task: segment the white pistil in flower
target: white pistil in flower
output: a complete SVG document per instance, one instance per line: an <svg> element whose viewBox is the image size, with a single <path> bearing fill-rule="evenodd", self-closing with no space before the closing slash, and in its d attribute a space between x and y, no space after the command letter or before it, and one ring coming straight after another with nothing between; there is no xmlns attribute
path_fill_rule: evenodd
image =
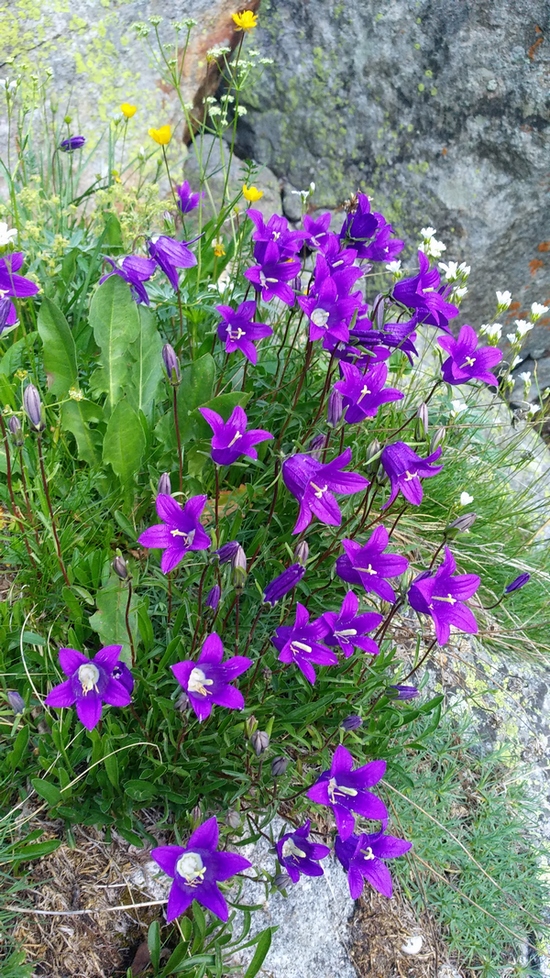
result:
<svg viewBox="0 0 550 978"><path fill-rule="evenodd" d="M334 631L334 638L343 638L352 637L357 635L357 629L344 629L340 630Z"/></svg>
<svg viewBox="0 0 550 978"><path fill-rule="evenodd" d="M241 433L237 432L227 447L230 448L237 442L237 440L243 437Z"/></svg>
<svg viewBox="0 0 550 978"><path fill-rule="evenodd" d="M369 563L367 567L357 567L357 570L367 573L370 575L376 575L377 571L373 569L371 564Z"/></svg>
<svg viewBox="0 0 550 978"><path fill-rule="evenodd" d="M357 403L362 400L365 396L372 393L365 384L362 389L359 397Z"/></svg>
<svg viewBox="0 0 550 978"><path fill-rule="evenodd" d="M287 858L290 856L295 856L299 858L306 858L306 853L299 849L293 840L294 839L288 838L283 844L282 850L282 854L283 858Z"/></svg>
<svg viewBox="0 0 550 978"><path fill-rule="evenodd" d="M417 473L412 473L407 470L406 469L405 476L405 481L409 482L413 479L418 478Z"/></svg>
<svg viewBox="0 0 550 978"><path fill-rule="evenodd" d="M295 654L299 652L311 653L312 647L306 644L296 640L291 642L290 647L291 651Z"/></svg>
<svg viewBox="0 0 550 978"><path fill-rule="evenodd" d="M226 331L230 339L234 341L237 341L247 334L239 326L234 332L229 324Z"/></svg>
<svg viewBox="0 0 550 978"><path fill-rule="evenodd" d="M361 849L360 851L364 856L366 861L367 860L372 860L376 858L370 846L368 846L364 849Z"/></svg>
<svg viewBox="0 0 550 978"><path fill-rule="evenodd" d="M185 545L189 547L192 543L194 539L195 534L195 530L193 530L188 533L184 531L181 531L176 528L170 530L170 532L173 537L181 537Z"/></svg>
<svg viewBox="0 0 550 978"><path fill-rule="evenodd" d="M206 872L206 868L199 854L192 852L185 852L179 859L176 864L176 871L184 880L187 885L192 886L196 886L204 881L203 878Z"/></svg>
<svg viewBox="0 0 550 978"><path fill-rule="evenodd" d="M199 667L194 667L191 672L189 677L187 691L204 696L211 695L211 691L205 688L207 686L212 686L215 680L207 679L205 674Z"/></svg>
<svg viewBox="0 0 550 978"><path fill-rule="evenodd" d="M433 601L437 600L443 602L453 605L457 603L457 599L450 594L446 596L433 596Z"/></svg>
<svg viewBox="0 0 550 978"><path fill-rule="evenodd" d="M99 679L100 675L98 668L92 663L85 663L78 668L78 679L81 684L83 694L86 695L89 691L94 690L98 693L97 683Z"/></svg>
<svg viewBox="0 0 550 978"><path fill-rule="evenodd" d="M312 323L316 326L320 328L325 327L328 321L330 315L328 311L320 308L318 308L313 310L310 318Z"/></svg>
<svg viewBox="0 0 550 978"><path fill-rule="evenodd" d="M358 794L357 790L350 787L342 786L338 785L336 780L334 777L329 780L328 786L328 793L331 804L335 804L339 803L335 799L335 795L339 794L340 795L354 797Z"/></svg>
<svg viewBox="0 0 550 978"><path fill-rule="evenodd" d="M326 483L322 488L318 486L313 482L310 482L310 486L314 489L314 494L316 498L321 499L324 492L328 490L328 486Z"/></svg>
<svg viewBox="0 0 550 978"><path fill-rule="evenodd" d="M467 356L466 355L464 362L459 369L463 369L468 366L471 367L475 365L476 359L475 357Z"/></svg>

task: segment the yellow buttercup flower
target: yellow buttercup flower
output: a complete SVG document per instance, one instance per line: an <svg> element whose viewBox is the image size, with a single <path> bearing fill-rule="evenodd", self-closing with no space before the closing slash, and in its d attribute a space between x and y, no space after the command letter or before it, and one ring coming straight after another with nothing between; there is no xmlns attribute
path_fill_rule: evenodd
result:
<svg viewBox="0 0 550 978"><path fill-rule="evenodd" d="M253 29L257 26L258 16L257 14L250 10L244 10L231 16L232 18L237 30L249 31Z"/></svg>
<svg viewBox="0 0 550 978"><path fill-rule="evenodd" d="M244 198L249 202L255 202L259 200L264 196L264 192L255 187L251 185L243 184L242 190Z"/></svg>
<svg viewBox="0 0 550 978"><path fill-rule="evenodd" d="M162 146L168 145L171 139L172 133L172 127L168 124L156 129L151 127L148 131L149 136L157 143Z"/></svg>
<svg viewBox="0 0 550 978"><path fill-rule="evenodd" d="M223 241L217 239L212 245L215 257L221 257L225 256L226 252L224 246Z"/></svg>
<svg viewBox="0 0 550 978"><path fill-rule="evenodd" d="M133 105L129 103L123 103L120 105L120 109L123 115L128 119L132 118L135 114L137 110L137 106Z"/></svg>

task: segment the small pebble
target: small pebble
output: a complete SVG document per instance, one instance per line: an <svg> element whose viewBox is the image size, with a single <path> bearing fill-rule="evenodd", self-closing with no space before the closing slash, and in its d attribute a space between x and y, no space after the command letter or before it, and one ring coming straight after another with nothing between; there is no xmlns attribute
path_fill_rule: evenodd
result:
<svg viewBox="0 0 550 978"><path fill-rule="evenodd" d="M406 954L415 955L419 953L422 947L423 939L421 935L413 935L407 939L401 947L401 951Z"/></svg>

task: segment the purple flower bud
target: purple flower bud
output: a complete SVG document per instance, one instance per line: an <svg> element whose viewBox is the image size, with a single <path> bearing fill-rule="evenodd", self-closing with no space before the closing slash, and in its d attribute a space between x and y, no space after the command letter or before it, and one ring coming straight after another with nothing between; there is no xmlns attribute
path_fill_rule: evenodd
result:
<svg viewBox="0 0 550 978"><path fill-rule="evenodd" d="M239 828L241 823L241 814L237 811L233 810L228 813L226 817L226 822L229 826L235 830Z"/></svg>
<svg viewBox="0 0 550 978"><path fill-rule="evenodd" d="M170 344L164 344L162 352L162 357L169 381L173 386L177 386L181 381L181 373L179 360L173 348Z"/></svg>
<svg viewBox="0 0 550 978"><path fill-rule="evenodd" d="M246 580L247 572L247 558L244 550L239 544L231 560L232 574L232 582L235 589L239 591L243 589Z"/></svg>
<svg viewBox="0 0 550 978"><path fill-rule="evenodd" d="M298 584L305 574L305 566L295 563L267 585L264 591L263 602L266 604L274 605Z"/></svg>
<svg viewBox="0 0 550 978"><path fill-rule="evenodd" d="M221 589L219 585L215 585L208 593L205 600L205 607L208 607L214 610L218 607L221 595Z"/></svg>
<svg viewBox="0 0 550 978"><path fill-rule="evenodd" d="M21 425L19 420L16 415L12 415L9 420L8 425L10 431L13 437L14 442L17 447L21 447L24 443L24 438Z"/></svg>
<svg viewBox="0 0 550 978"><path fill-rule="evenodd" d="M257 756L259 756L267 750L269 745L269 735L264 731L257 730L251 737L251 744Z"/></svg>
<svg viewBox="0 0 550 978"><path fill-rule="evenodd" d="M391 685L386 690L386 694L396 699L405 701L416 698L419 694L417 687L404 685Z"/></svg>
<svg viewBox="0 0 550 978"><path fill-rule="evenodd" d="M452 539L459 533L468 531L474 524L478 516L473 512L463 514L449 524L447 526L444 531L444 536L446 540Z"/></svg>
<svg viewBox="0 0 550 978"><path fill-rule="evenodd" d="M165 472L166 473L162 473L158 481L157 494L171 495L171 484L170 477L169 473Z"/></svg>
<svg viewBox="0 0 550 978"><path fill-rule="evenodd" d="M509 584L505 588L505 594L508 594L520 589L528 583L530 579L530 573L523 573L517 577Z"/></svg>
<svg viewBox="0 0 550 978"><path fill-rule="evenodd" d="M430 440L430 454L433 454L440 445L442 445L446 437L446 429L442 427L436 429Z"/></svg>
<svg viewBox="0 0 550 978"><path fill-rule="evenodd" d="M70 153L83 147L86 142L86 138L80 135L76 135L65 139L61 142L58 148L63 152Z"/></svg>
<svg viewBox="0 0 550 978"><path fill-rule="evenodd" d="M327 415L327 422L329 426L336 427L342 418L343 410L343 396L339 390L333 389L329 397Z"/></svg>
<svg viewBox="0 0 550 978"><path fill-rule="evenodd" d="M381 444L379 440L375 438L370 444L367 449L366 457L365 470L368 476L371 477L375 475L380 466Z"/></svg>
<svg viewBox="0 0 550 978"><path fill-rule="evenodd" d="M236 553L239 547L238 541L229 541L213 552L212 556L217 557L220 564L225 564L232 560Z"/></svg>
<svg viewBox="0 0 550 978"><path fill-rule="evenodd" d="M18 715L24 712L25 707L25 703L23 699L20 694L16 691L11 691L11 690L7 692L7 697L11 707L15 715Z"/></svg>
<svg viewBox="0 0 550 978"><path fill-rule="evenodd" d="M350 715L344 719L340 725L345 731L352 731L357 729L362 726L363 721L361 717L357 715Z"/></svg>
<svg viewBox="0 0 550 978"><path fill-rule="evenodd" d="M298 563L304 567L306 566L309 554L309 547L306 541L304 540L298 543L294 551L294 555Z"/></svg>
<svg viewBox="0 0 550 978"><path fill-rule="evenodd" d="M286 873L280 873L275 876L273 880L273 884L277 889L281 891L287 888L291 882L290 876Z"/></svg>
<svg viewBox="0 0 550 978"><path fill-rule="evenodd" d="M12 301L8 298L5 297L0 299L0 334L3 332L7 325L7 320L12 308Z"/></svg>
<svg viewBox="0 0 550 978"><path fill-rule="evenodd" d="M25 411L30 422L37 431L41 431L45 428L45 424L42 418L42 406L40 396L38 390L33 384L29 384L25 389L23 397Z"/></svg>
<svg viewBox="0 0 550 978"><path fill-rule="evenodd" d="M308 449L308 454L319 461L321 461L322 453L326 445L326 436L321 434L311 439Z"/></svg>
<svg viewBox="0 0 550 978"><path fill-rule="evenodd" d="M183 690L175 702L175 709L183 713L190 707L190 701L185 691Z"/></svg>
<svg viewBox="0 0 550 978"><path fill-rule="evenodd" d="M427 433L429 424L428 408L424 401L419 407L417 411L417 434L419 439L425 437Z"/></svg>
<svg viewBox="0 0 550 978"><path fill-rule="evenodd" d="M128 579L129 575L127 565L125 560L121 555L117 554L113 560L111 565L113 570L120 580L125 581Z"/></svg>
<svg viewBox="0 0 550 978"><path fill-rule="evenodd" d="M290 759L280 756L273 759L271 766L271 773L274 778L276 778L284 774L290 762Z"/></svg>

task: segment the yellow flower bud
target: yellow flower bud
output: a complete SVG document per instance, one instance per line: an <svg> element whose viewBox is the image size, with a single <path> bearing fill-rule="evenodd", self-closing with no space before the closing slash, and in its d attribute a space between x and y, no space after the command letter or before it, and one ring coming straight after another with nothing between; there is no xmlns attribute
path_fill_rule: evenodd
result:
<svg viewBox="0 0 550 978"><path fill-rule="evenodd" d="M137 106L133 105L129 103L122 103L120 106L120 110L127 120L128 119L132 118L135 114L137 110Z"/></svg>
<svg viewBox="0 0 550 978"><path fill-rule="evenodd" d="M231 16L232 18L237 30L249 31L253 29L257 26L258 16L257 14L250 10L244 10Z"/></svg>
<svg viewBox="0 0 550 978"><path fill-rule="evenodd" d="M251 185L243 184L242 190L244 198L250 203L255 202L259 200L264 196L264 192L255 187Z"/></svg>
<svg viewBox="0 0 550 978"><path fill-rule="evenodd" d="M151 127L148 131L149 136L158 144L162 146L168 145L171 139L172 133L172 127L168 124L156 129Z"/></svg>

